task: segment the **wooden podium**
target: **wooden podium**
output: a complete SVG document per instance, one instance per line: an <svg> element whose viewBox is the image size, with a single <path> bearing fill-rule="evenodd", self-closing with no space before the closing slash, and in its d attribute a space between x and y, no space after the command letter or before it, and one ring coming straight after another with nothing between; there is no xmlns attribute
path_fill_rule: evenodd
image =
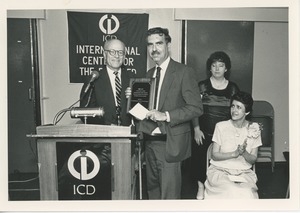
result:
<svg viewBox="0 0 300 213"><path fill-rule="evenodd" d="M110 144L111 150L111 200L122 200L135 199L136 190L134 164L136 157L132 147L135 142L136 135L131 134L131 128L122 126L90 125L91 124L73 124L75 125L57 126L41 126L37 127L37 135L29 135L27 136L37 138L38 160L40 184L40 194L41 200L58 200L58 185L57 162L57 151L56 147L58 143L95 143L99 144L103 143Z"/></svg>

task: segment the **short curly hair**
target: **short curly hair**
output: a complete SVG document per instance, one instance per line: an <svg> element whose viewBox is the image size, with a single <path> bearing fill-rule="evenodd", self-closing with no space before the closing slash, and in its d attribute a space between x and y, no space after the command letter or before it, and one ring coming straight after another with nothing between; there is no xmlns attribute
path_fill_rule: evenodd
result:
<svg viewBox="0 0 300 213"><path fill-rule="evenodd" d="M240 91L238 92L232 96L230 103L230 106L234 100L243 103L245 107L245 111L247 112L251 112L252 111L253 103L253 99L251 95L252 94L250 94L246 92Z"/></svg>

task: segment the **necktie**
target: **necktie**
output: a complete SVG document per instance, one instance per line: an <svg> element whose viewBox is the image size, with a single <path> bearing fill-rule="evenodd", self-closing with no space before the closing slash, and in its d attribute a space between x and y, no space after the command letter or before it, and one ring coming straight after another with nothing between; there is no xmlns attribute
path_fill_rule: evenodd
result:
<svg viewBox="0 0 300 213"><path fill-rule="evenodd" d="M155 96L154 103L155 103L154 105L155 109L158 102L157 97L158 99L158 90L159 86L160 78L161 67L157 67L156 74L156 78L155 76L156 80L155 91Z"/></svg>
<svg viewBox="0 0 300 213"><path fill-rule="evenodd" d="M114 72L115 76L116 74L115 81L116 95L117 107L120 108L121 100L121 88L122 90L121 84L120 77L119 79L118 72L116 71Z"/></svg>

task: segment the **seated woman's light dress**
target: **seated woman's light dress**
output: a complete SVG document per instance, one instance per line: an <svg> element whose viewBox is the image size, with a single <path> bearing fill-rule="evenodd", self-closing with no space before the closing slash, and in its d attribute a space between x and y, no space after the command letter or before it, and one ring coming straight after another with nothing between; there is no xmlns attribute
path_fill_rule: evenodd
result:
<svg viewBox="0 0 300 213"><path fill-rule="evenodd" d="M239 156L239 157L226 160L219 161L215 161L211 159L209 167L207 171L207 179L205 183L205 199L258 199L257 189L258 190L256 185L257 179L255 172L251 169L252 165L245 160L243 156ZM217 143L220 147L220 151L224 153L228 152L232 152L236 150L239 144L243 144L248 135L248 131L247 127L239 128L235 128L230 120L217 123L214 133L212 141ZM258 138L248 138L246 150L250 153L253 148L256 148L262 145L261 136L256 137ZM247 182L234 182L228 178L230 175L234 176L238 176L244 178Z"/></svg>

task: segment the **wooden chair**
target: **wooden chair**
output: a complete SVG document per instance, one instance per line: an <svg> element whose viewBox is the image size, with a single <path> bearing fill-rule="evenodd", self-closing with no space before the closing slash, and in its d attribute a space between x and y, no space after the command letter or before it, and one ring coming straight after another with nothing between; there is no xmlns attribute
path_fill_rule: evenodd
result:
<svg viewBox="0 0 300 213"><path fill-rule="evenodd" d="M262 133L261 131L262 143L263 145L259 148L258 153L258 160L261 159L266 159L270 160L272 172L274 171L275 164L274 157L274 111L273 107L269 102L265 101L254 101L253 107L253 111L252 111L250 120L258 123L262 124Z"/></svg>

